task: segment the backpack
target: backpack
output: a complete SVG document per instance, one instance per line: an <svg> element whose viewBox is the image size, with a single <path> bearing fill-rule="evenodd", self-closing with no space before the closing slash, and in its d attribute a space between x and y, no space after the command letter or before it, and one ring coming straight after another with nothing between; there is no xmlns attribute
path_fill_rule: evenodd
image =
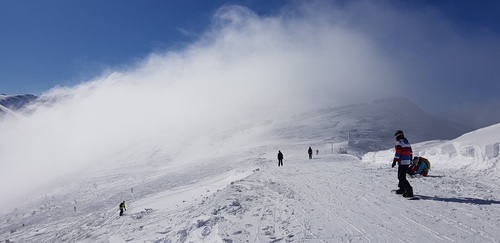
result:
<svg viewBox="0 0 500 243"><path fill-rule="evenodd" d="M424 161L427 165L427 170L430 170L431 166L431 164L427 159L423 158L422 157L423 163Z"/></svg>

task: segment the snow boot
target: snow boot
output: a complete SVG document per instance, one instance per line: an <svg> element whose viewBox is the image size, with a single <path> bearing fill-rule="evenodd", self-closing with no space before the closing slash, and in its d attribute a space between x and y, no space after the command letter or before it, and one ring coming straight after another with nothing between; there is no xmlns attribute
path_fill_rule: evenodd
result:
<svg viewBox="0 0 500 243"><path fill-rule="evenodd" d="M414 197L413 190L411 186L402 196L405 197Z"/></svg>

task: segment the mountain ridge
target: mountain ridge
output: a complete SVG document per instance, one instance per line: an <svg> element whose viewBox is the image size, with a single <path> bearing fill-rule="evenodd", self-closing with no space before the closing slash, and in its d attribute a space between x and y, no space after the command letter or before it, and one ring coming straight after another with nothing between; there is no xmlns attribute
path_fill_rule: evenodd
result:
<svg viewBox="0 0 500 243"><path fill-rule="evenodd" d="M0 115L7 113L15 113L23 109L28 105L35 101L38 97L34 95L30 94L26 94L10 95L0 94Z"/></svg>
<svg viewBox="0 0 500 243"><path fill-rule="evenodd" d="M400 98L390 98L370 102L346 105L322 109L305 113L297 116L286 122L277 130L281 137L285 139L295 138L294 134L309 134L310 136L299 138L307 140L321 140L327 143L340 143L349 140L349 150L357 155L372 151L381 150L394 145L394 139L393 135L396 130L403 130L411 142L415 143L429 140L442 139L452 139L470 131L470 128L431 115L421 109L408 99Z"/></svg>

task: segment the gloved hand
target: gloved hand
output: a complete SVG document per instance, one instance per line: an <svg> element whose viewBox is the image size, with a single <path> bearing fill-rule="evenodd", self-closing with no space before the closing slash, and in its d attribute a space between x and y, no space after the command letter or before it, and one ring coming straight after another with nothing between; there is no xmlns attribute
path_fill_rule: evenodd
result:
<svg viewBox="0 0 500 243"><path fill-rule="evenodd" d="M396 159L394 159L392 163L392 167L395 167L396 163Z"/></svg>

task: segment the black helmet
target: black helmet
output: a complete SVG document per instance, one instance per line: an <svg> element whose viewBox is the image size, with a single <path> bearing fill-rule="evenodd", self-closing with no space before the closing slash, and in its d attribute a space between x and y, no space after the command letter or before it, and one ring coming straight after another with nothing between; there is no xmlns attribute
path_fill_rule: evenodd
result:
<svg viewBox="0 0 500 243"><path fill-rule="evenodd" d="M404 137L404 134L402 130L397 130L394 135L395 138L397 138L401 136Z"/></svg>

